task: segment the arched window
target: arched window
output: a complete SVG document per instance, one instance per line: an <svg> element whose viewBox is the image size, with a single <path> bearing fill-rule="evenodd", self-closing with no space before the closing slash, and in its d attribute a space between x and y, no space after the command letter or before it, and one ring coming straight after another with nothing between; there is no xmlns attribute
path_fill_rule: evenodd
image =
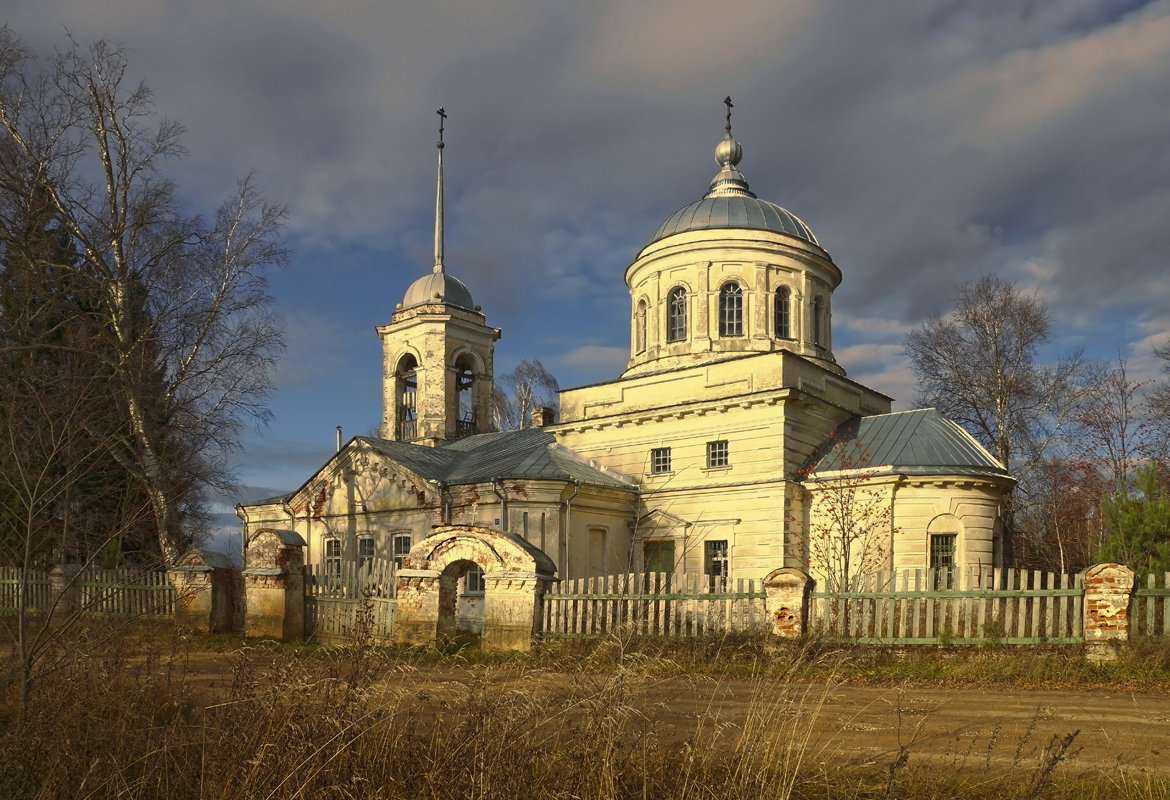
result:
<svg viewBox="0 0 1170 800"><path fill-rule="evenodd" d="M813 299L812 308L812 323L813 343L818 346L824 345L824 302L822 297L819 296Z"/></svg>
<svg viewBox="0 0 1170 800"><path fill-rule="evenodd" d="M396 389L397 411L395 423L395 438L399 441L411 441L416 437L417 381L417 362L413 355L407 354L400 359L396 371Z"/></svg>
<svg viewBox="0 0 1170 800"><path fill-rule="evenodd" d="M775 338L787 339L792 338L791 327L791 290L787 287L779 287L775 293L774 324L774 334Z"/></svg>
<svg viewBox="0 0 1170 800"><path fill-rule="evenodd" d="M673 342L684 341L687 336L687 299L685 287L676 287L669 292L667 303L667 342Z"/></svg>
<svg viewBox="0 0 1170 800"><path fill-rule="evenodd" d="M635 316L635 353L643 353L646 349L646 334L647 304L645 300L639 300Z"/></svg>
<svg viewBox="0 0 1170 800"><path fill-rule="evenodd" d="M456 404L457 410L456 437L473 435L477 432L474 409L474 394L473 390L475 382L474 371L471 362L464 357L456 361L455 368Z"/></svg>
<svg viewBox="0 0 1170 800"><path fill-rule="evenodd" d="M743 292L738 283L728 282L721 287L719 295L719 335L724 337L743 336Z"/></svg>

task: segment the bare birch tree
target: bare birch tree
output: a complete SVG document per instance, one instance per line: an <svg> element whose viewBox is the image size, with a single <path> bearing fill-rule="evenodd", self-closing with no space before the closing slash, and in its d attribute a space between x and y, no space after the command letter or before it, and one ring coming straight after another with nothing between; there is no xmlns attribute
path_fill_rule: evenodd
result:
<svg viewBox="0 0 1170 800"><path fill-rule="evenodd" d="M150 88L127 83L127 54L101 41L86 46L73 41L41 68L9 29L0 29L0 133L9 173L27 176L27 181L3 181L4 202L19 204L20 191L42 191L76 254L75 271L93 283L100 334L88 345L90 354L110 368L110 392L123 416L125 433L111 453L149 499L160 547L168 563L175 561L191 538L185 522L198 516L206 488L231 484L228 459L243 423L266 418L271 368L282 349L281 330L269 308L265 271L286 258L279 234L284 210L262 200L249 177L208 222L182 211L174 185L161 174L165 161L182 155L181 126L156 114Z"/></svg>
<svg viewBox="0 0 1170 800"><path fill-rule="evenodd" d="M1039 464L1055 437L1068 420L1075 406L1084 363L1077 351L1050 365L1040 362L1041 348L1049 341L1050 317L1044 302L1020 291L1014 284L990 274L959 286L954 309L946 315L936 313L906 338L906 351L918 382L917 405L934 407L960 424L993 453L1026 487L1029 473ZM1006 509L1005 558L1011 559L1011 511Z"/></svg>
<svg viewBox="0 0 1170 800"><path fill-rule="evenodd" d="M869 464L867 453L858 452L843 461L842 468L827 474L817 474L816 463L802 472L803 483L811 491L806 545L810 569L821 578L828 592L857 592L866 578L888 566L894 534L892 496L888 486L883 484ZM839 454L853 448L853 443L845 442Z"/></svg>
<svg viewBox="0 0 1170 800"><path fill-rule="evenodd" d="M557 408L559 401L559 386L557 380L539 360L522 360L496 384L493 399L493 412L495 427L499 430L511 430L533 427L533 412L539 407Z"/></svg>

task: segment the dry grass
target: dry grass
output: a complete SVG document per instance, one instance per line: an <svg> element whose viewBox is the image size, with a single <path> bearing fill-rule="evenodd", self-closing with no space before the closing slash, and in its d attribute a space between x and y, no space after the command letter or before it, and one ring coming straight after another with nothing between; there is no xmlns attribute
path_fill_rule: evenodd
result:
<svg viewBox="0 0 1170 800"><path fill-rule="evenodd" d="M722 659L729 670L753 673L769 690L755 693L743 724L723 724L715 713L696 713L683 727L662 708L640 701L642 687L685 673L690 655L615 639L599 646L550 648L527 657L449 654L443 663L465 671L467 679L438 688L419 680L417 663L434 657L417 652L396 653L350 648L241 647L235 654L229 687L213 695L191 687L186 663L192 642L181 637L112 641L44 678L34 687L33 712L22 725L11 713L13 697L4 697L0 737L0 798L250 798L507 798L753 798L1106 798L1155 798L1170 794L1156 778L1124 779L1116 774L1079 774L1067 766L1075 763L1076 733L1069 731L1038 747L991 739L981 752L954 753L949 763L916 759L914 726L908 725L901 749L883 764L834 763L814 735L827 689L784 688L785 676L806 670L856 669L841 652L810 649L764 662L747 644L706 644L707 670L693 671L696 687L718 681L709 665ZM998 765L1012 753L1011 768Z"/></svg>

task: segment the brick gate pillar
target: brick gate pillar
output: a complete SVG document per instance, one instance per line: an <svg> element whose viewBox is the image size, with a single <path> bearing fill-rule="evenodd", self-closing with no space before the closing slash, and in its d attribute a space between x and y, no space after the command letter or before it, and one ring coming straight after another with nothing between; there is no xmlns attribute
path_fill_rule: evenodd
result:
<svg viewBox="0 0 1170 800"><path fill-rule="evenodd" d="M810 577L800 570L793 568L780 568L770 573L764 578L765 606L770 622L769 634L781 638L798 638L806 634L808 622L809 602L813 582Z"/></svg>
<svg viewBox="0 0 1170 800"><path fill-rule="evenodd" d="M1094 660L1114 660L1117 656L1117 647L1127 642L1129 637L1129 626L1128 611L1134 583L1134 572L1126 566L1116 563L1105 563L1092 566L1083 573L1084 601L1083 624L1087 658Z"/></svg>
<svg viewBox="0 0 1170 800"><path fill-rule="evenodd" d="M553 581L553 575L542 572L519 573L502 571L485 573L485 601L483 633L481 639L484 646L504 650L530 650L533 639L540 635L542 627L543 598Z"/></svg>
<svg viewBox="0 0 1170 800"><path fill-rule="evenodd" d="M244 632L246 636L268 636L287 641L301 641L304 636L304 574L303 549L306 543L298 533L288 530L261 529L249 538L245 552L245 567L243 574L246 607L245 611Z"/></svg>
<svg viewBox="0 0 1170 800"><path fill-rule="evenodd" d="M168 570L168 579L176 591L175 625L206 633L231 632L234 628L233 612L236 571L234 566L225 554L205 550L193 549L183 554L174 566Z"/></svg>
<svg viewBox="0 0 1170 800"><path fill-rule="evenodd" d="M52 610L52 616L58 620L67 618L80 610L81 605L80 592L76 583L78 575L82 572L82 565L72 564L54 566L47 575L50 583ZM23 601L28 607L28 600Z"/></svg>
<svg viewBox="0 0 1170 800"><path fill-rule="evenodd" d="M426 569L403 568L396 571L396 615L394 625L394 638L397 643L411 645L435 644L439 624L441 571ZM454 629L453 602L448 604L451 609L450 627Z"/></svg>

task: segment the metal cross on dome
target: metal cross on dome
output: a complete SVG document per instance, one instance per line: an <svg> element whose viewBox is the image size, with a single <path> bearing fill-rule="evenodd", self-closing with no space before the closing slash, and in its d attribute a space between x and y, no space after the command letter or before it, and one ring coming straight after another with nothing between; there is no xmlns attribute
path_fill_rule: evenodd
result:
<svg viewBox="0 0 1170 800"><path fill-rule="evenodd" d="M732 100L729 94L723 101L727 108L725 130L729 132L731 131L731 110L733 106Z"/></svg>

